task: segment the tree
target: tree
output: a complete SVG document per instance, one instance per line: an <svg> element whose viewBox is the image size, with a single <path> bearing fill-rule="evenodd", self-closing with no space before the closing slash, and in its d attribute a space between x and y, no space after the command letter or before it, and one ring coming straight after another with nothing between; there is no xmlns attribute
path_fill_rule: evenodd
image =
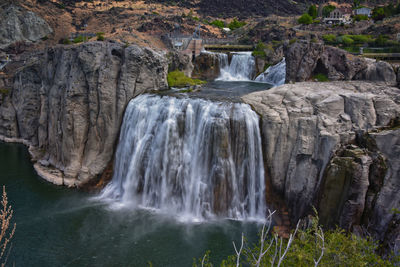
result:
<svg viewBox="0 0 400 267"><path fill-rule="evenodd" d="M308 13L314 20L317 16L317 9L315 5L311 5L308 10Z"/></svg>
<svg viewBox="0 0 400 267"><path fill-rule="evenodd" d="M376 21L381 20L385 18L385 11L383 7L377 7L373 9L371 17Z"/></svg>
<svg viewBox="0 0 400 267"><path fill-rule="evenodd" d="M303 24L311 24L313 21L312 17L308 14L307 13L303 14L298 20L298 23Z"/></svg>
<svg viewBox="0 0 400 267"><path fill-rule="evenodd" d="M336 9L336 7L332 5L327 5L326 7L325 5L322 11L323 17L328 17L332 11Z"/></svg>

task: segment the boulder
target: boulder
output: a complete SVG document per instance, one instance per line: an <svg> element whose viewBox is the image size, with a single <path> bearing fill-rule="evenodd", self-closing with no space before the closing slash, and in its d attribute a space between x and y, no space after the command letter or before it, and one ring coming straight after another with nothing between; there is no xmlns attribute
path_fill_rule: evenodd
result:
<svg viewBox="0 0 400 267"><path fill-rule="evenodd" d="M12 5L7 5L0 10L0 17L2 18L0 22L0 49L5 48L14 43L19 41L28 42L35 42L45 37L53 32L51 28L45 20L36 14L21 7L11 4Z"/></svg>
<svg viewBox="0 0 400 267"><path fill-rule="evenodd" d="M55 183L71 186L78 186L101 174L112 158L126 105L134 97L149 90L161 90L167 88L166 78L168 63L164 55L147 48L142 48L134 45L125 48L122 44L107 42L91 42L76 46L61 46L47 50L34 61L15 75L13 87L6 101L0 103L0 110L6 110L0 117L0 136L19 139L30 144L36 169L41 176ZM45 166L38 162L46 162Z"/></svg>
<svg viewBox="0 0 400 267"><path fill-rule="evenodd" d="M220 61L219 54L217 53L203 52L198 56L196 57L193 63L194 64L194 68L192 74L192 78L196 78L204 80L215 80L220 74Z"/></svg>

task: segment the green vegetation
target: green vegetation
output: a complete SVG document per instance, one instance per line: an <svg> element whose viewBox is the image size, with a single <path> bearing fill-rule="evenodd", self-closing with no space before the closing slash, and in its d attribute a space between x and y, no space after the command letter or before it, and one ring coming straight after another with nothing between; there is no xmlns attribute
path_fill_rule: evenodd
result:
<svg viewBox="0 0 400 267"><path fill-rule="evenodd" d="M237 254L227 257L219 266L227 267L242 266L323 266L397 266L399 259L394 257L389 260L383 258L376 253L378 246L374 241L368 238L362 238L339 229L324 231L320 225L318 217L312 217L311 222L309 227L305 229L296 229L288 239L279 238L276 234L268 235L268 228L261 231L259 240L257 244L249 244L242 236L242 243L235 244L234 250ZM204 266L211 267L210 251L207 251L203 258L193 261L193 267Z"/></svg>
<svg viewBox="0 0 400 267"><path fill-rule="evenodd" d="M323 17L328 17L332 11L336 9L336 7L332 5L326 5L328 6L324 6L322 11Z"/></svg>
<svg viewBox="0 0 400 267"><path fill-rule="evenodd" d="M369 20L369 17L366 15L356 15L352 18L356 21Z"/></svg>
<svg viewBox="0 0 400 267"><path fill-rule="evenodd" d="M105 37L104 39L104 32L100 32L96 33L97 40L100 41L104 41Z"/></svg>
<svg viewBox="0 0 400 267"><path fill-rule="evenodd" d="M317 17L317 10L316 5L311 5L308 10L308 15L309 15L314 19L318 18Z"/></svg>
<svg viewBox="0 0 400 267"><path fill-rule="evenodd" d="M65 38L61 40L61 43L65 45L67 45L71 44L71 41L67 38Z"/></svg>
<svg viewBox="0 0 400 267"><path fill-rule="evenodd" d="M245 23L247 22L241 21L239 21L235 19L233 21L228 24L228 28L231 30L234 30L242 27L247 24Z"/></svg>
<svg viewBox="0 0 400 267"><path fill-rule="evenodd" d="M330 44L335 44L337 40L336 39L336 35L332 34L325 34L327 35L323 35L322 38L323 39L325 43Z"/></svg>
<svg viewBox="0 0 400 267"><path fill-rule="evenodd" d="M297 42L297 40L298 39L294 38L290 40L289 41L289 45L291 45Z"/></svg>
<svg viewBox="0 0 400 267"><path fill-rule="evenodd" d="M306 24L311 24L313 22L313 18L308 14L307 13L303 14L298 20L298 23L308 25Z"/></svg>
<svg viewBox="0 0 400 267"><path fill-rule="evenodd" d="M173 71L168 73L167 79L169 87L175 87L179 88L196 85L200 85L205 83L207 82L197 79L193 79L186 76L183 72L179 71Z"/></svg>
<svg viewBox="0 0 400 267"><path fill-rule="evenodd" d="M375 44L377 46L385 46L388 41L388 39L383 35L379 35L377 39L376 37Z"/></svg>
<svg viewBox="0 0 400 267"><path fill-rule="evenodd" d="M341 37L341 43L347 46L351 46L354 42L354 40L350 37L346 35L345 35Z"/></svg>
<svg viewBox="0 0 400 267"><path fill-rule="evenodd" d="M225 22L224 22L220 20L215 20L213 21L209 24L217 27L220 28L224 28L225 26Z"/></svg>
<svg viewBox="0 0 400 267"><path fill-rule="evenodd" d="M252 54L254 57L263 58L263 60L266 56L265 49L267 48L265 44L261 41L259 41L256 46L252 53Z"/></svg>
<svg viewBox="0 0 400 267"><path fill-rule="evenodd" d="M10 92L11 91L7 88L0 88L0 94L4 95L8 95Z"/></svg>
<svg viewBox="0 0 400 267"><path fill-rule="evenodd" d="M387 17L390 17L395 15L400 14L400 5L399 3L396 7L391 3L387 4L389 5L377 7L372 10L372 18L376 21L381 20Z"/></svg>
<svg viewBox="0 0 400 267"><path fill-rule="evenodd" d="M313 79L318 81L319 82L327 82L329 81L329 77L328 79L327 75L320 73L319 73L315 75L314 74Z"/></svg>
<svg viewBox="0 0 400 267"><path fill-rule="evenodd" d="M79 43L88 41L88 38L84 36L82 36L80 35L73 39L73 43Z"/></svg>

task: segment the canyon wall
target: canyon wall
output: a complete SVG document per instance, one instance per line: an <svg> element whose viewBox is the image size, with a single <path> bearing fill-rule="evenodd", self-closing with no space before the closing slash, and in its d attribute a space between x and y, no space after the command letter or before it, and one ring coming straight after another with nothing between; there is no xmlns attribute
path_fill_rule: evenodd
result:
<svg viewBox="0 0 400 267"><path fill-rule="evenodd" d="M281 195L289 209L292 223L312 212L312 205L319 209L322 225L333 226L338 225L350 231L368 231L381 241L390 239L393 243L400 234L400 220L394 211L400 206L399 181L400 155L399 144L400 89L381 84L357 81L348 82L314 83L303 83L289 84L244 96L243 100L252 106L261 117L261 128L266 175L272 186L272 190Z"/></svg>
<svg viewBox="0 0 400 267"><path fill-rule="evenodd" d="M17 71L14 76L14 83L1 94L0 105L0 136L9 141L18 140L29 144L37 172L46 179L59 185L78 186L101 174L112 159L117 140L122 119L126 105L133 97L150 90L161 90L167 88L166 78L168 63L165 56L150 49L133 46L126 47L118 43L106 42L91 42L76 46L61 46L49 49L30 58L23 68Z"/></svg>

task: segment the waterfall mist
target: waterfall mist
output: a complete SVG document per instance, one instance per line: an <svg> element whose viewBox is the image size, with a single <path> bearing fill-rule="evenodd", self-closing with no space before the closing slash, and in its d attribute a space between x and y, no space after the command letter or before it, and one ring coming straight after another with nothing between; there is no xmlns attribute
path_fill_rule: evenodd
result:
<svg viewBox="0 0 400 267"><path fill-rule="evenodd" d="M130 102L125 113L115 160L113 180L102 191L100 198L120 205L155 209L170 214L175 214L184 219L195 221L218 217L246 220L262 220L266 217L264 172L259 125L259 117L248 105L240 103L214 102L201 99L179 98L146 94L137 97Z"/></svg>

